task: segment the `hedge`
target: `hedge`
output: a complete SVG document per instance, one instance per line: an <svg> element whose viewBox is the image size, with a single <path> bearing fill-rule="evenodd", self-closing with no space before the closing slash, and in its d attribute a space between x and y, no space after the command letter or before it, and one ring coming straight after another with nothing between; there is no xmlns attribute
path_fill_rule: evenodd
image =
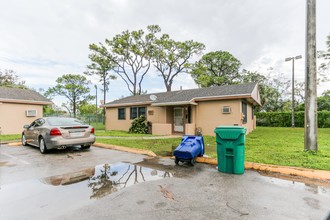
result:
<svg viewBox="0 0 330 220"><path fill-rule="evenodd" d="M291 127L291 112L257 112L259 113L255 113L257 120L257 126L274 127ZM318 114L318 127L321 128L330 128L330 111L319 111ZM304 127L304 112L295 112L295 127Z"/></svg>

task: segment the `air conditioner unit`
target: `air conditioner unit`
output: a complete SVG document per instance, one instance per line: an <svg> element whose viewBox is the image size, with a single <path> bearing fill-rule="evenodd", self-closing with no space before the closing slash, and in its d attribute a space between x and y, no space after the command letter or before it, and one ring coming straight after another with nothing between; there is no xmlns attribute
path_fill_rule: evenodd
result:
<svg viewBox="0 0 330 220"><path fill-rule="evenodd" d="M36 117L37 115L37 111L35 110L26 110L26 116L29 117Z"/></svg>

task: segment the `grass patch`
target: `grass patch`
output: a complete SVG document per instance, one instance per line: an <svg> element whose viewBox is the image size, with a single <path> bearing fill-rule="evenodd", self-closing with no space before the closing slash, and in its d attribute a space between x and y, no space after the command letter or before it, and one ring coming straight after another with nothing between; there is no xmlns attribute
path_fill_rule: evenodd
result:
<svg viewBox="0 0 330 220"><path fill-rule="evenodd" d="M91 123L90 125L94 127L95 130L105 130L105 125L102 123Z"/></svg>
<svg viewBox="0 0 330 220"><path fill-rule="evenodd" d="M13 134L9 135L0 135L0 140L1 142L6 141L17 141L15 140L20 141L21 139L21 134Z"/></svg>
<svg viewBox="0 0 330 220"><path fill-rule="evenodd" d="M141 149L146 150L150 150L154 152L156 154L160 156L167 156L172 155L172 149L177 147L180 143L181 142L181 138L161 139L151 139L153 140L147 139L105 139L97 139L97 142L108 144L112 144L115 145L128 147Z"/></svg>
<svg viewBox="0 0 330 220"><path fill-rule="evenodd" d="M154 136L156 135L146 134L137 134L129 133L126 131L108 130L110 131L100 130L95 130L95 135L98 136L104 136L121 137L149 137Z"/></svg>
<svg viewBox="0 0 330 220"><path fill-rule="evenodd" d="M257 129L247 136L246 143L246 161L278 165L302 167L306 168L330 170L330 128L318 128L318 152L316 153L304 151L304 128L281 128L259 127Z"/></svg>

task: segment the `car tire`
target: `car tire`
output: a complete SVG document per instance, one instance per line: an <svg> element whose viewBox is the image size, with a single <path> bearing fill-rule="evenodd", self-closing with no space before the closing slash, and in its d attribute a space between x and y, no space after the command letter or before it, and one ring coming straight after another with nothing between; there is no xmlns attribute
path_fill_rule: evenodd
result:
<svg viewBox="0 0 330 220"><path fill-rule="evenodd" d="M90 149L91 145L81 145L81 149Z"/></svg>
<svg viewBox="0 0 330 220"><path fill-rule="evenodd" d="M22 136L21 141L23 146L27 146L28 145L26 139L25 134L22 134Z"/></svg>
<svg viewBox="0 0 330 220"><path fill-rule="evenodd" d="M42 154L46 154L48 150L47 148L43 137L40 137L39 140L39 149Z"/></svg>

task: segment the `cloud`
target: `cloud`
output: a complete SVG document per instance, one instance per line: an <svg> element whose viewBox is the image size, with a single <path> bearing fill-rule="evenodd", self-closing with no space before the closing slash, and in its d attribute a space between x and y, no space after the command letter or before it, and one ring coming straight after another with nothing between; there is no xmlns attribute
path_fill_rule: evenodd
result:
<svg viewBox="0 0 330 220"><path fill-rule="evenodd" d="M242 0L238 1L226 0L179 0L159 0L155 1L145 0L101 0L97 1L83 0L64 0L54 1L32 0L28 1L12 0L1 3L0 14L0 69L13 69L27 82L28 86L44 88L55 85L56 78L67 73L82 73L89 62L88 57L89 52L88 45L92 43L104 42L105 38L111 38L125 30L145 29L147 25L154 24L160 25L163 33L167 33L176 40L193 40L204 43L207 49L205 52L220 50L228 51L242 62L242 68L264 72L268 68L272 66L277 72L282 72L290 76L291 66L288 62L284 62L284 58L301 54L305 57L305 1L297 0ZM317 45L318 49L325 49L326 36L330 33L328 22L330 18L330 0L317 0ZM160 76L154 71L144 83L144 88L151 92L165 90ZM107 99L115 99L129 94L125 84L118 79L111 83L111 89ZM188 75L183 74L175 79L174 89L197 87ZM297 74L303 81L304 69L304 60L297 62ZM92 78L94 84L98 82L97 78Z"/></svg>

